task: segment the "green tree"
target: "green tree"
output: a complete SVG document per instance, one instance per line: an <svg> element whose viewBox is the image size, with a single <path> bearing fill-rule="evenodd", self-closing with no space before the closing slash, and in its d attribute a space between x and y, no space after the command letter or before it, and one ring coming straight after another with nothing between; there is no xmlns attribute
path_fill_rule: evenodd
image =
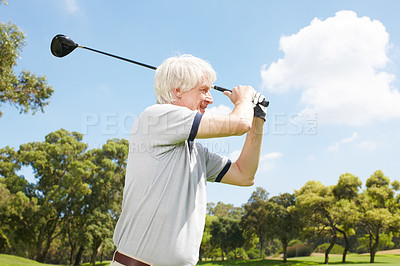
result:
<svg viewBox="0 0 400 266"><path fill-rule="evenodd" d="M241 227L244 231L244 235L247 240L254 239L254 233L258 238L259 240L260 258L264 257L263 256L264 245L265 245L267 239L268 225L266 222L267 217L266 204L268 197L269 193L265 189L261 187L257 187L256 190L252 194L247 203L243 205L244 211L240 224Z"/></svg>
<svg viewBox="0 0 400 266"><path fill-rule="evenodd" d="M39 208L35 216L36 220L30 226L32 227L31 231L35 233L34 239L36 248L36 260L40 262L44 262L53 240L60 235L65 227L65 223L72 216L79 215L74 208L79 202L82 202L84 196L91 193L87 181L92 172L93 166L91 161L85 159L85 152L88 146L81 142L83 135L76 132L71 133L63 129L49 134L48 134L43 142L34 142L22 145L19 150L21 162L25 165L30 165L34 171L35 177L38 181L34 188L38 201Z"/></svg>
<svg viewBox="0 0 400 266"><path fill-rule="evenodd" d="M15 25L10 22L8 24L0 23L0 108L2 103L8 103L17 107L20 111L20 113L26 113L32 110L34 115L39 110L44 112L44 107L48 106L48 100L51 96L53 92L52 87L48 85L45 76L38 76L28 71L24 70L17 76L14 72L13 68L17 66L17 57L18 59L25 43L25 37L23 32ZM0 109L0 118L3 113ZM5 0L1 1L6 4Z"/></svg>
<svg viewBox="0 0 400 266"><path fill-rule="evenodd" d="M9 191L13 194L19 191L25 191L27 184L27 182L23 176L18 176L17 173L21 168L21 166L18 161L18 152L8 146L0 149L0 177L4 177L4 183Z"/></svg>
<svg viewBox="0 0 400 266"><path fill-rule="evenodd" d="M296 206L303 215L308 218L308 226L320 234L325 235L329 235L331 239L330 245L325 252L325 259L324 263L327 264L329 260L329 254L337 239L337 227L340 222L337 212L340 211L335 206L334 197L332 191L332 187L327 187L318 181L308 181L300 190L296 191Z"/></svg>
<svg viewBox="0 0 400 266"><path fill-rule="evenodd" d="M240 207L234 207L234 205L232 204L226 204L222 202L218 202L215 206L212 212L214 216L219 217L227 217L236 220L240 220L242 215L243 209ZM210 204L209 207L211 206Z"/></svg>
<svg viewBox="0 0 400 266"><path fill-rule="evenodd" d="M346 256L349 249L349 243L348 236L356 234L354 229L359 219L359 213L357 208L356 203L358 199L358 192L361 187L362 183L359 178L349 173L345 173L340 176L337 184L333 188L333 194L335 199L335 203L336 213L339 217L339 224L337 224L337 230L342 234L344 239L345 245L343 252L342 261L344 264L346 261Z"/></svg>
<svg viewBox="0 0 400 266"><path fill-rule="evenodd" d="M4 178L0 178L0 218L2 222L1 221L0 228L0 253L6 253L11 247L9 239L6 232L9 228L5 222L9 215L7 211L7 207L8 203L10 200L10 193L5 184L4 183Z"/></svg>
<svg viewBox="0 0 400 266"><path fill-rule="evenodd" d="M33 236L31 231L29 225L37 210L37 200L34 195L29 195L29 188L32 186L27 182L23 176L16 175L21 168L21 164L19 163L18 152L8 146L0 149L0 175L2 187L2 195L6 198L5 202L8 203L2 206L0 213L2 223L0 224L1 238L6 246L14 247L6 252L18 255L30 257L32 252L32 243L31 239Z"/></svg>
<svg viewBox="0 0 400 266"><path fill-rule="evenodd" d="M213 216L214 216L215 212L214 211L214 207L216 206L214 202L209 202L211 203L207 203L206 211L208 215Z"/></svg>
<svg viewBox="0 0 400 266"><path fill-rule="evenodd" d="M294 194L285 193L271 198L266 202L266 221L265 221L268 225L268 234L273 238L277 238L281 242L283 249L283 261L286 262L287 260L287 249L289 242L299 236L302 228L300 213L296 210L295 205L296 200Z"/></svg>
<svg viewBox="0 0 400 266"><path fill-rule="evenodd" d="M199 255L199 259L201 262L203 258L207 258L214 257L214 254L216 254L216 249L211 243L211 225L213 221L218 219L217 217L206 214L206 217L204 230L200 247Z"/></svg>
<svg viewBox="0 0 400 266"><path fill-rule="evenodd" d="M48 260L59 263L66 259L66 252L61 250L70 245L69 264L80 264L85 249L91 253L91 262L96 261L98 254L114 249L112 241L112 236L115 225L120 213L128 147L128 141L117 139L108 140L101 149L94 149L87 152L87 145L81 142L83 136L76 132L69 132L64 129L48 134L43 142L34 142L22 145L18 152L9 147L0 149L0 189L2 193L0 199L0 249L9 251L15 254L35 259L44 262L48 254L54 258ZM24 178L16 174L22 165L31 166L37 180L37 184L28 184ZM54 257L62 255L63 259Z"/></svg>
<svg viewBox="0 0 400 266"><path fill-rule="evenodd" d="M122 201L122 195L129 144L127 140L121 139L113 139L106 142L101 149L97 149L89 150L84 157L92 163L92 171L87 181L92 193L84 195L82 201L75 205L76 212L80 215L72 216L68 221L68 229L66 232L66 237L69 241L71 253L70 256L70 263L79 264L82 259L83 253L88 247L91 253L91 263L95 262L98 254L111 247L112 239L112 233L120 213L120 208ZM74 263L72 259L75 255Z"/></svg>
<svg viewBox="0 0 400 266"><path fill-rule="evenodd" d="M103 220L101 229L96 232L92 230L92 237L89 245L92 251L91 261L93 266L101 247L107 247L112 240L113 230L121 211L122 199L122 195L124 184L124 179L126 171L126 165L129 149L129 144L127 140L123 139L111 139L106 142L101 149L97 149L89 151L92 162L96 167L90 178L91 189L92 193L85 198L85 202L88 207L86 213L93 217L98 217ZM88 225L92 227L92 223L90 219Z"/></svg>
<svg viewBox="0 0 400 266"><path fill-rule="evenodd" d="M95 209L87 221L87 230L85 235L87 236L90 249L91 247L91 254L90 261L93 266L95 265L98 254L105 248L108 247L113 246L113 242L112 240L115 224L115 222L109 212L104 212L99 209Z"/></svg>
<svg viewBox="0 0 400 266"><path fill-rule="evenodd" d="M227 255L229 251L233 250L235 253L235 259L236 257L236 249L242 246L244 242L243 235L242 237L242 232L239 226L239 221L225 217L221 216L216 220L212 221L211 226L211 237L210 241L213 246L221 248L221 256L223 261L226 254Z"/></svg>
<svg viewBox="0 0 400 266"><path fill-rule="evenodd" d="M6 187L4 183L4 178L0 178L0 218L1 222L0 231L0 249L3 252L26 257L32 257L32 238L35 236L31 229L32 222L37 214L38 207L36 198L28 198L22 191L18 191L15 193L11 193Z"/></svg>
<svg viewBox="0 0 400 266"><path fill-rule="evenodd" d="M211 228L212 222L216 223L220 217L228 218L235 221L235 222L239 222L241 218L243 210L241 207L236 207L231 204L226 204L222 202L215 203L211 202L212 203L207 203L207 211L206 222L201 245L200 250L201 255L204 254L207 256L215 256L215 247L212 245L211 240L212 235L211 232ZM235 259L237 255L236 247L234 250ZM215 243L216 236L213 237L214 245Z"/></svg>
<svg viewBox="0 0 400 266"><path fill-rule="evenodd" d="M395 181L392 188L390 186L390 180L382 171L378 170L366 180L366 188L360 196L358 203L361 217L359 223L360 229L364 231L365 236L368 240L368 247L370 254L370 262L373 263L379 246L380 238L383 233L398 232L400 227L400 219L398 201L397 197L395 197L395 191L398 187Z"/></svg>

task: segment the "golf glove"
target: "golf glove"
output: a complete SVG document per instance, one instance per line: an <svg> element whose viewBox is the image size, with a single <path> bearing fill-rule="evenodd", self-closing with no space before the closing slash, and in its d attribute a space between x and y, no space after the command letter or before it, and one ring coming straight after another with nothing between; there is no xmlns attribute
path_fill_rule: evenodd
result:
<svg viewBox="0 0 400 266"><path fill-rule="evenodd" d="M253 95L253 99L252 101L254 109L254 116L262 118L265 122L266 119L267 111L267 107L261 105L260 103L264 101L265 100L265 96L258 92L255 92Z"/></svg>

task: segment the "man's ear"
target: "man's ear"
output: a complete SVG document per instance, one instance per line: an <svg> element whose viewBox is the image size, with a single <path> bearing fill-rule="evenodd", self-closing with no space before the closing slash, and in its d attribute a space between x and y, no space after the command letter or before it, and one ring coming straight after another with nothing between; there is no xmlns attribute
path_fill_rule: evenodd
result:
<svg viewBox="0 0 400 266"><path fill-rule="evenodd" d="M177 99L180 99L182 96L182 90L179 88L174 88L173 91L174 94Z"/></svg>

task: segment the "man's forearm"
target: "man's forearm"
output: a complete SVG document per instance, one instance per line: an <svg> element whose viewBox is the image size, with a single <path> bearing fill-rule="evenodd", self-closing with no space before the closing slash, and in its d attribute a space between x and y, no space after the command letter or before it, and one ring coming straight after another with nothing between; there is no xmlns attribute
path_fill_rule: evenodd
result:
<svg viewBox="0 0 400 266"><path fill-rule="evenodd" d="M218 115L206 114L202 117L197 134L196 138L210 138L231 136L242 135L250 131L252 126L253 116L253 109L251 101L243 101L235 106L234 110L230 114L226 115Z"/></svg>
<svg viewBox="0 0 400 266"><path fill-rule="evenodd" d="M249 177L253 179L258 167L261 151L264 124L264 120L260 118L256 117L253 120L252 127L250 131L248 131L244 145L241 153L236 163L239 167L240 171L243 175Z"/></svg>

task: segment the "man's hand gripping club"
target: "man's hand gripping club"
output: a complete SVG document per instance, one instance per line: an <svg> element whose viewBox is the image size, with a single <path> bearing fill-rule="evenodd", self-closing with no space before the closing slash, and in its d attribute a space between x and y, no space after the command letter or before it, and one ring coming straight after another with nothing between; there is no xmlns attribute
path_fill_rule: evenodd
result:
<svg viewBox="0 0 400 266"><path fill-rule="evenodd" d="M254 110L254 117L258 117L263 119L265 122L266 118L267 112L267 107L264 106L259 103L261 103L265 100L265 96L264 96L259 92L255 91L255 92L253 95L253 101L252 99Z"/></svg>
<svg viewBox="0 0 400 266"><path fill-rule="evenodd" d="M266 98L259 93L258 93L250 86L240 86L235 87L232 91L224 91L223 93L231 100L234 105L234 108L230 114L224 115L208 114L206 113L201 120L198 132L196 138L210 138L242 135L248 132L252 127L254 117L261 117L265 122L266 108L258 104Z"/></svg>
<svg viewBox="0 0 400 266"><path fill-rule="evenodd" d="M267 107L260 104L266 99L264 95L263 95L259 92L255 91L251 86L238 86L231 92L224 92L224 94L228 96L236 107L240 100L244 100L248 99L249 93L251 93L251 97L250 99L253 105L253 107L254 117L258 117L263 119L265 122L267 113Z"/></svg>

